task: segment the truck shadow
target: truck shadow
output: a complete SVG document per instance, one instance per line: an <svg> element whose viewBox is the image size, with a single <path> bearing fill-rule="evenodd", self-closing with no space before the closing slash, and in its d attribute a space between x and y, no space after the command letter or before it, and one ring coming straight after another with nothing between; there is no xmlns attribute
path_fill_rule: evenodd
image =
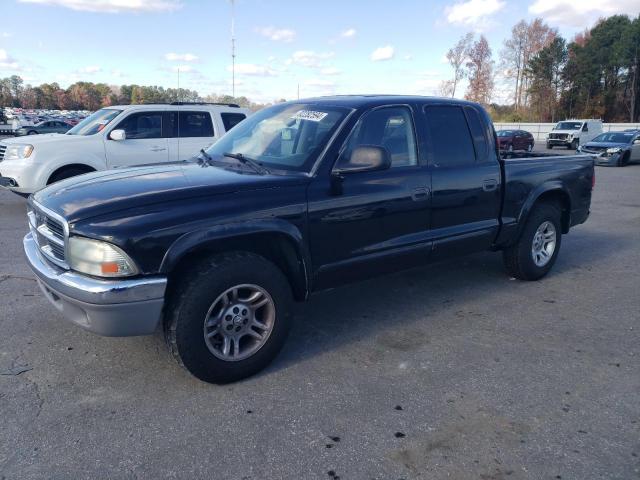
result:
<svg viewBox="0 0 640 480"><path fill-rule="evenodd" d="M416 342L428 343L429 329L446 323L448 318L458 314L461 308L472 312L477 301L478 310L486 310L487 304L504 302L504 294L521 295L522 289L530 285L539 292L538 282L521 282L509 278L504 269L500 253L486 252L420 267L392 275L379 277L313 295L309 302L298 306L293 330L283 351L273 364L260 375L283 369L312 357L340 349L344 345L365 340L369 337L389 338L388 347L407 351L420 346ZM606 263L609 257L624 251L632 240L609 232L583 230L564 237L560 255L550 274L540 282L553 282L554 277L566 275L580 281L579 275L589 272L599 264ZM545 301L539 298L528 298L526 302Z"/></svg>

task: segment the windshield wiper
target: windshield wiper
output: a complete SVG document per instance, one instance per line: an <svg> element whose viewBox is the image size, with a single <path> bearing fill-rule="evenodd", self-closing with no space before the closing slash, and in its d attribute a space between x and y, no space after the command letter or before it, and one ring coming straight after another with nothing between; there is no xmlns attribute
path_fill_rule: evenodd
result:
<svg viewBox="0 0 640 480"><path fill-rule="evenodd" d="M199 153L204 157L204 163L206 163L208 165L212 165L213 158L203 149L202 150L201 148ZM199 157L198 158L199 163L202 162L203 158Z"/></svg>
<svg viewBox="0 0 640 480"><path fill-rule="evenodd" d="M241 163L249 166L254 169L257 173L262 174L266 174L270 173L269 170L256 161L246 156L241 153L237 153L225 152L223 156L235 159Z"/></svg>

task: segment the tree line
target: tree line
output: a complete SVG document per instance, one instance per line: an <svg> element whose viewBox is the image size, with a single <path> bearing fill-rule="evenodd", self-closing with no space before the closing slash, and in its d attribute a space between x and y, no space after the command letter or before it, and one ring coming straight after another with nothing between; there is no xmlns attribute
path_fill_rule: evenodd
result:
<svg viewBox="0 0 640 480"><path fill-rule="evenodd" d="M522 20L512 28L511 36L504 41L497 66L491 49L484 35L465 34L447 53L446 58L453 71L452 78L442 83L440 89L444 96L455 96L464 77L468 82L465 98L487 105L495 121L522 121L553 122L567 118L600 118L607 122L640 122L640 16L634 19L623 14L602 19L593 27L577 35L569 41L539 18L528 22ZM505 106L490 102L499 84L505 85L510 99Z"/></svg>
<svg viewBox="0 0 640 480"><path fill-rule="evenodd" d="M73 84L66 88L61 88L58 83L46 83L36 86L26 84L20 76L15 75L10 77L0 79L0 107L20 107L28 109L71 110L85 110L94 111L100 108L113 105L153 103L169 103L177 101L194 102L198 101L228 103L235 103L255 110L263 107L264 105L252 102L245 97L234 97L227 95L208 95L202 98L197 91L186 89L166 88L158 86L123 85L119 86L80 81Z"/></svg>

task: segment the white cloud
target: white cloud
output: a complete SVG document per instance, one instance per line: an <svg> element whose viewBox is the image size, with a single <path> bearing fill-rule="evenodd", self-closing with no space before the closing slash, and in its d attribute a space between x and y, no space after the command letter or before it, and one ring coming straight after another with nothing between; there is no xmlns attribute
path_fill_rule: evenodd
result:
<svg viewBox="0 0 640 480"><path fill-rule="evenodd" d="M370 59L373 61L380 61L389 60L395 57L395 51L394 46L388 45L383 47L378 48L371 54Z"/></svg>
<svg viewBox="0 0 640 480"><path fill-rule="evenodd" d="M8 38L12 37L12 33L8 32L2 32L0 35L0 37L4 38Z"/></svg>
<svg viewBox="0 0 640 480"><path fill-rule="evenodd" d="M307 67L316 68L322 67L322 62L334 56L334 52L324 52L318 53L313 51L305 50L301 50L293 53L291 58L286 61L287 64L295 64Z"/></svg>
<svg viewBox="0 0 640 480"><path fill-rule="evenodd" d="M94 65L90 66L89 66L78 69L77 73L84 74L93 74L98 73L102 71L102 68L98 66Z"/></svg>
<svg viewBox="0 0 640 480"><path fill-rule="evenodd" d="M166 60L171 61L176 61L191 62L196 61L199 59L196 55L189 53L180 54L176 53L168 53L164 56Z"/></svg>
<svg viewBox="0 0 640 480"><path fill-rule="evenodd" d="M349 28L341 33L340 36L344 38L351 38L355 36L357 32L354 28Z"/></svg>
<svg viewBox="0 0 640 480"><path fill-rule="evenodd" d="M59 6L79 11L83 11L107 13L119 13L123 12L127 13L146 12L164 12L173 11L179 9L182 5L179 1L175 0L18 0L23 3L28 3Z"/></svg>
<svg viewBox="0 0 640 480"><path fill-rule="evenodd" d="M193 66L189 65L176 65L178 66L174 66L170 67L170 70L174 72L187 73L191 73L196 72L196 71Z"/></svg>
<svg viewBox="0 0 640 480"><path fill-rule="evenodd" d="M329 80L319 79L311 79L304 82L304 85L312 87L324 87L326 88L335 86L335 82Z"/></svg>
<svg viewBox="0 0 640 480"><path fill-rule="evenodd" d="M403 57L403 59L409 61L409 60L413 60L413 58L414 58L412 54L405 54Z"/></svg>
<svg viewBox="0 0 640 480"><path fill-rule="evenodd" d="M542 17L546 21L555 25L571 27L583 29L591 25L601 17L607 17L616 14L624 14L634 16L640 13L640 2L637 0L620 0L616 1L604 0L580 0L580 2L576 2L572 0L535 0L529 7L529 13Z"/></svg>
<svg viewBox="0 0 640 480"><path fill-rule="evenodd" d="M266 66L259 65L253 64L235 64L235 72L240 75L257 76L275 76L276 72L270 68ZM226 68L230 72L233 70L231 65Z"/></svg>
<svg viewBox="0 0 640 480"><path fill-rule="evenodd" d="M8 54L6 50L0 48L0 67L9 70L18 71L23 69L21 67L15 59Z"/></svg>
<svg viewBox="0 0 640 480"><path fill-rule="evenodd" d="M342 73L341 70L338 69L334 67L321 68L320 73L323 75L333 76L334 75L338 75Z"/></svg>
<svg viewBox="0 0 640 480"><path fill-rule="evenodd" d="M258 28L256 31L260 34L274 41L290 42L294 40L296 35L296 31L289 29L280 29L270 26L268 27Z"/></svg>
<svg viewBox="0 0 640 480"><path fill-rule="evenodd" d="M487 24L488 18L503 9L507 3L503 0L467 0L469 1L455 3L454 5L445 8L446 19L451 24L469 27L482 28Z"/></svg>

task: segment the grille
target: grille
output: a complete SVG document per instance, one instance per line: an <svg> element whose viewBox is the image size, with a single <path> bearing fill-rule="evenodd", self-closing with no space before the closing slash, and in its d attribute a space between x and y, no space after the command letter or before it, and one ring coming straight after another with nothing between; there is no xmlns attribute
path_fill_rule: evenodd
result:
<svg viewBox="0 0 640 480"><path fill-rule="evenodd" d="M607 149L609 147L590 146L588 147L583 147L582 150L584 152L596 152L598 153L603 151Z"/></svg>
<svg viewBox="0 0 640 480"><path fill-rule="evenodd" d="M0 144L0 163L4 158L7 147L6 145L2 144Z"/></svg>
<svg viewBox="0 0 640 480"><path fill-rule="evenodd" d="M559 139L564 140L568 138L568 134L563 134L551 133L549 136L549 138L554 139Z"/></svg>
<svg viewBox="0 0 640 480"><path fill-rule="evenodd" d="M65 269L69 268L66 262L65 251L65 231L63 222L42 210L36 206L31 206L28 215L30 228L33 236L39 247L40 251L46 259L58 266Z"/></svg>

